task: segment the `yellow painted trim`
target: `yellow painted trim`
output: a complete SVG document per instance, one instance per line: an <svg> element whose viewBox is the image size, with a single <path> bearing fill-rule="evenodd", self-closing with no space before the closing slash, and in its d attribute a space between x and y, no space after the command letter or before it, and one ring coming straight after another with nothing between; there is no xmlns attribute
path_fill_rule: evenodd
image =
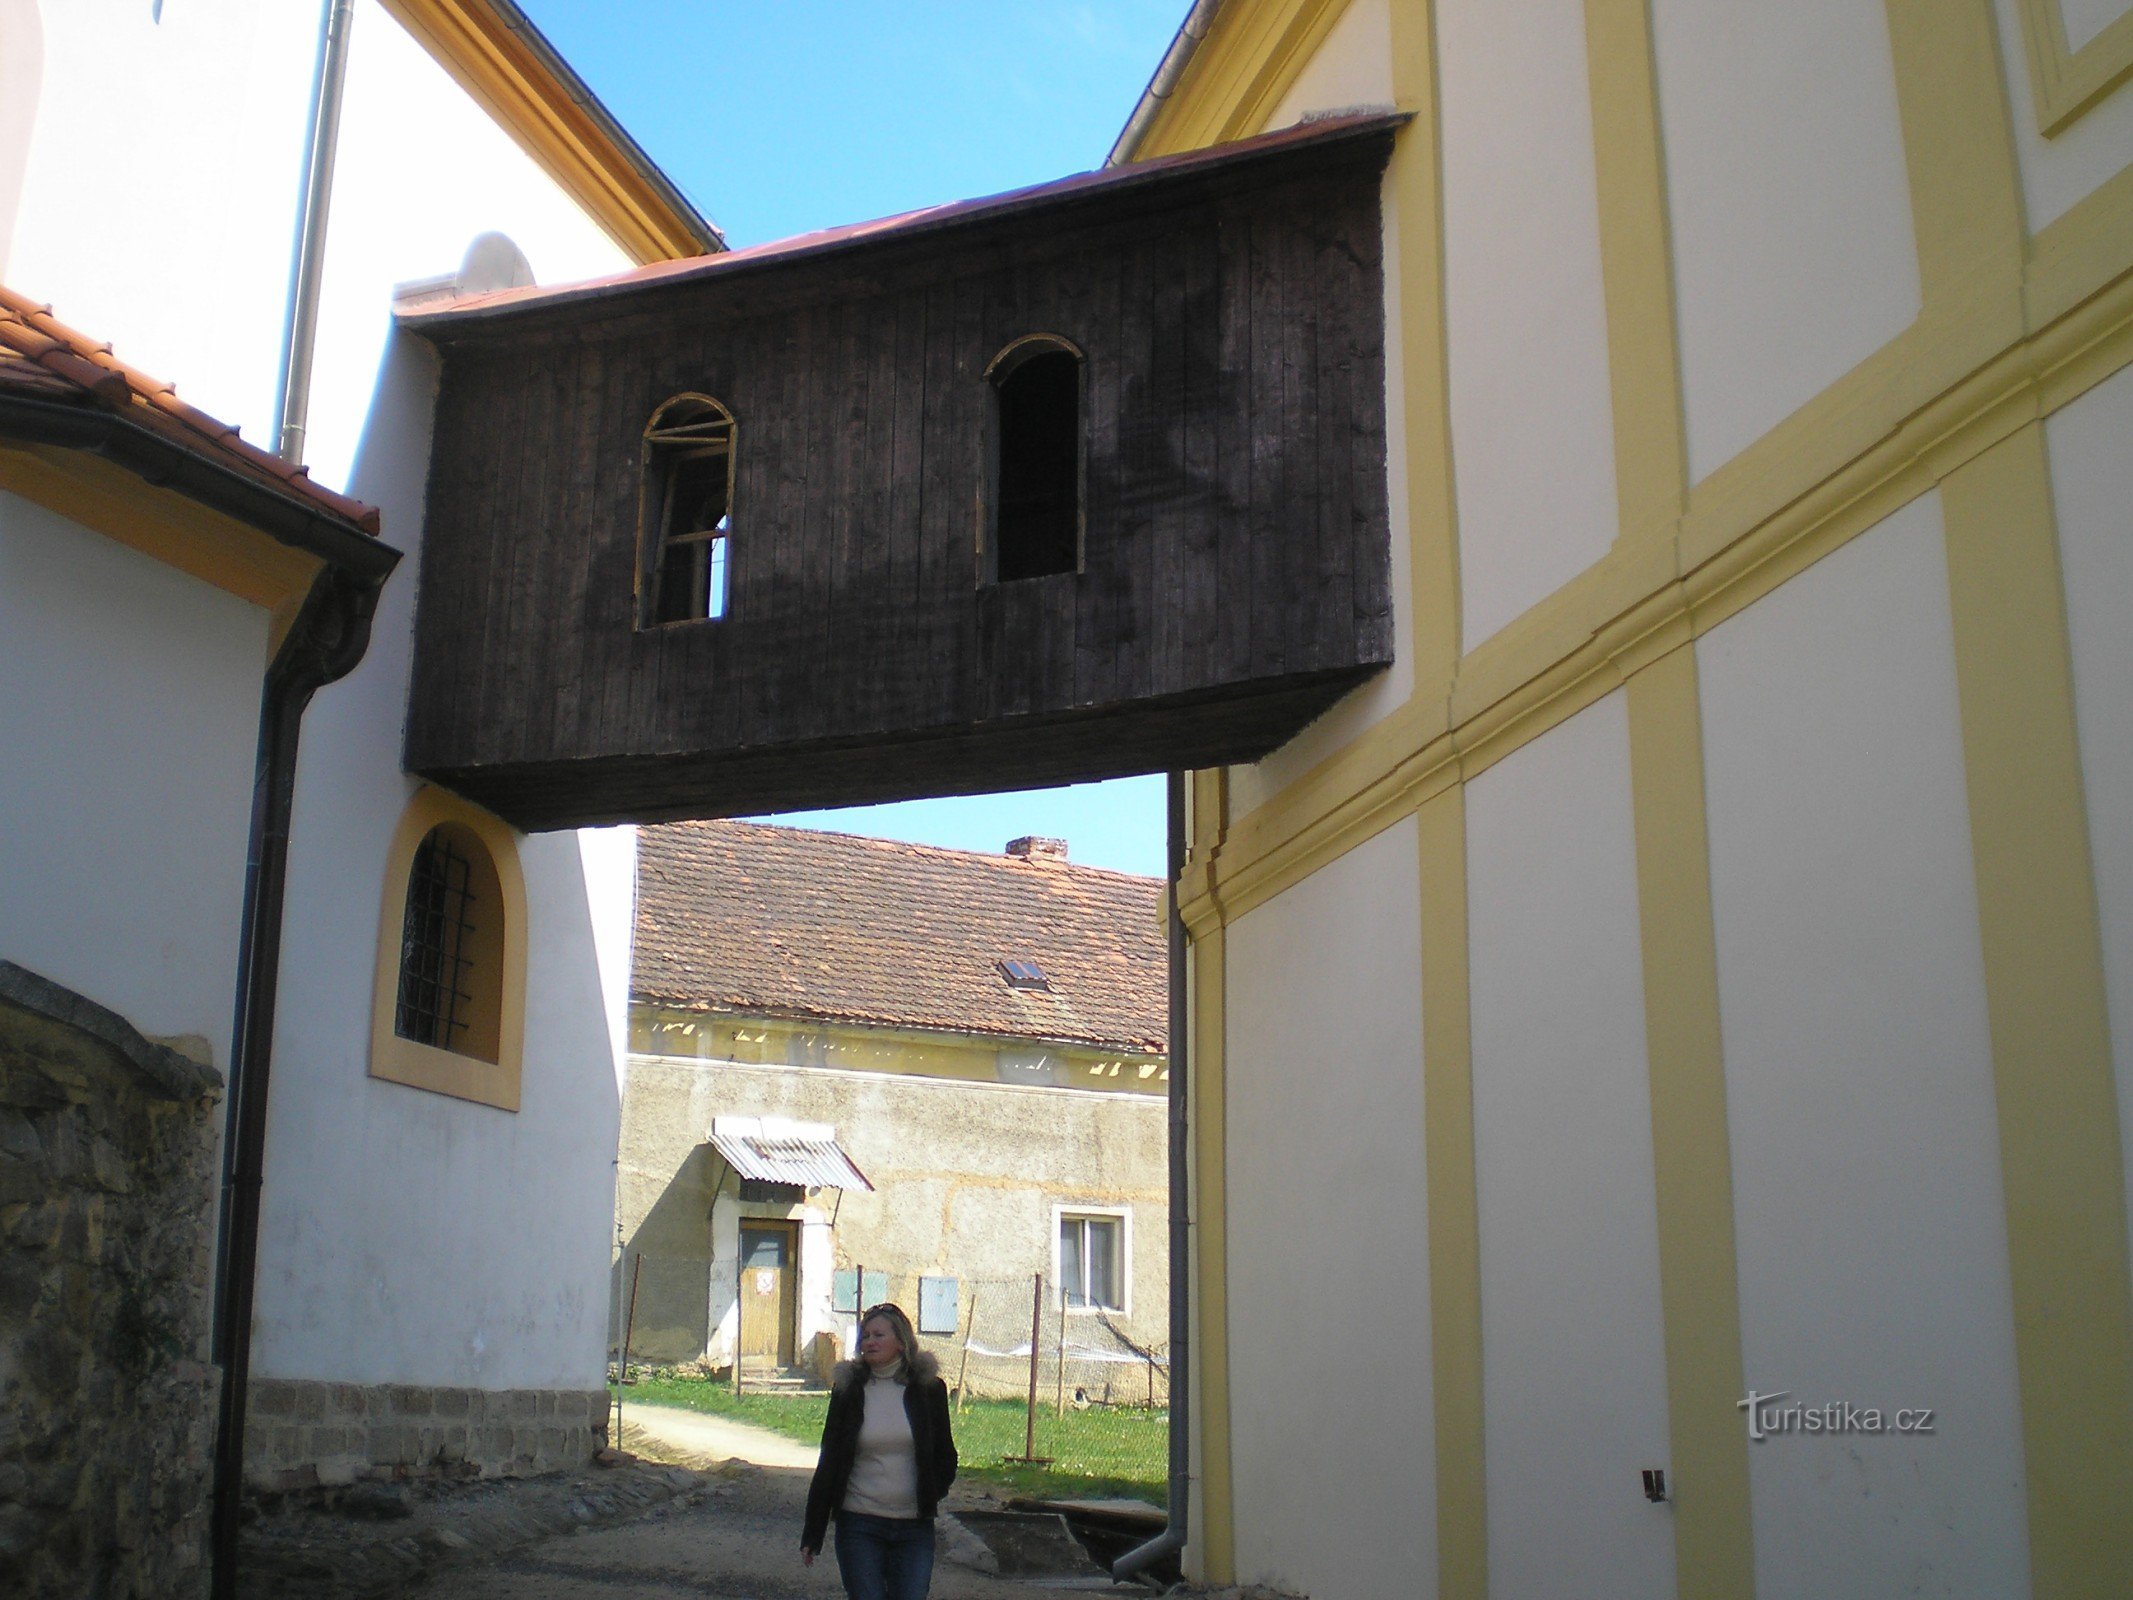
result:
<svg viewBox="0 0 2133 1600"><path fill-rule="evenodd" d="M1190 1115L1194 1185L1190 1213L1194 1255L1195 1412L1193 1430L1200 1512L1188 1531L1202 1580L1219 1585L1235 1582L1236 1556L1228 1336L1230 1312L1227 1282L1225 1041L1226 1035L1226 935L1219 926L1191 942L1192 1046Z"/></svg>
<svg viewBox="0 0 2133 1600"><path fill-rule="evenodd" d="M93 454L42 445L0 449L0 487L244 601L292 619L323 565L319 559L281 543L248 524L169 491L156 488L136 474ZM269 659L287 625L278 621L270 640Z"/></svg>
<svg viewBox="0 0 2133 1600"><path fill-rule="evenodd" d="M511 1111L519 1109L526 998L527 900L515 833L498 818L441 789L426 785L410 798L385 857L375 970L369 1072L372 1077ZM416 849L432 828L448 822L468 827L488 850L501 886L504 922L501 1023L497 1062L492 1063L399 1037L395 1025L405 896Z"/></svg>
<svg viewBox="0 0 2133 1600"><path fill-rule="evenodd" d="M533 51L481 0L378 0L383 7L638 264L702 254L695 230L646 178L630 158L542 64Z"/></svg>
<svg viewBox="0 0 2133 1600"><path fill-rule="evenodd" d="M1425 6L1394 3L1390 9L1391 54L1396 105L1413 116L1397 137L1386 184L1394 215L1401 394L1405 412L1403 454L1407 475L1412 702L1423 706L1455 670L1461 647L1461 590L1448 371L1448 306L1445 284L1442 163L1433 14Z"/></svg>
<svg viewBox="0 0 2133 1600"><path fill-rule="evenodd" d="M1693 647L1683 644L1630 677L1626 683L1668 1396L1674 1535L1680 1600L1750 1600L1755 1591L1748 1449L1736 1404L1744 1389L1733 1201L1711 891L1699 695Z"/></svg>
<svg viewBox="0 0 2133 1600"><path fill-rule="evenodd" d="M2116 1592L2133 1569L2133 1275L2129 1275L2124 1161L2108 1030L2099 923L2077 737L2064 594L2043 429L2032 423L1950 475L1941 491L2007 1213L2028 1496L2033 1593L2041 1600L2067 1600Z"/></svg>
<svg viewBox="0 0 2133 1600"><path fill-rule="evenodd" d="M1144 159L1236 140L1259 131L1345 10L1349 0L1269 0L1263 4L1230 4L1217 14L1213 27L1195 51L1183 79L1145 131L1132 156Z"/></svg>
<svg viewBox="0 0 2133 1600"><path fill-rule="evenodd" d="M2018 428L2068 403L2133 360L2133 260L2122 259L2114 275L2052 320L1982 357L1958 309L1920 323L1733 464L1695 487L1671 557L1683 576L1669 577L1664 543L1626 538L1607 557L1462 661L1441 699L1428 693L1419 662L1417 697L1226 829L1219 851L1186 876L1183 907L1189 927L1206 926L1215 893L1230 916L1241 915L1405 815L1435 790L1473 775L1605 694L1645 660L1715 626L1885 517ZM2095 260L2080 238L2062 234L2048 271L2054 293L2074 282L2072 263ZM2083 218L2090 230L2133 229L2133 184Z"/></svg>
<svg viewBox="0 0 2133 1600"><path fill-rule="evenodd" d="M2062 132L2133 73L2133 14L2122 15L2078 51L2070 50L2060 0L2017 0L2039 131L2049 138Z"/></svg>
<svg viewBox="0 0 2133 1600"><path fill-rule="evenodd" d="M1478 1209L1471 1060L1467 873L1464 789L1454 786L1424 802L1417 813L1420 890L1425 1147L1436 1492L1437 1595L1485 1600L1488 1568Z"/></svg>
<svg viewBox="0 0 2133 1600"><path fill-rule="evenodd" d="M1585 11L1619 515L1618 532L1664 543L1681 515L1686 492L1687 460L1671 251L1649 0L1586 0Z"/></svg>
<svg viewBox="0 0 2133 1600"><path fill-rule="evenodd" d="M1984 310L1994 319L1985 329L1997 347L2020 335L2019 288L2026 228L2011 117L2001 75L1999 39L1991 0L1886 0L1922 297L1928 310L1958 306L1973 320Z"/></svg>

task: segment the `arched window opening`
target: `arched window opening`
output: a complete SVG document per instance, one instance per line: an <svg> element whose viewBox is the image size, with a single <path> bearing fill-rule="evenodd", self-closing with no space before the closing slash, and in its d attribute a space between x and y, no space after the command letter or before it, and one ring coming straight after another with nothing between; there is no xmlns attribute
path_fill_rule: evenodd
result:
<svg viewBox="0 0 2133 1600"><path fill-rule="evenodd" d="M416 849L406 882L394 1030L400 1038L490 1063L499 1061L504 957L504 899L495 863L481 840L464 824L442 823L430 829Z"/></svg>
<svg viewBox="0 0 2133 1600"><path fill-rule="evenodd" d="M701 395L685 395L668 402L655 416L645 435L645 487L643 509L643 554L639 582L639 626L719 619L727 612L735 421L721 404Z"/></svg>
<svg viewBox="0 0 2133 1600"><path fill-rule="evenodd" d="M1074 572L1080 567L1083 518L1082 356L1071 344L1047 334L1019 340L996 358L989 372L994 392L993 515L991 577L1001 582Z"/></svg>

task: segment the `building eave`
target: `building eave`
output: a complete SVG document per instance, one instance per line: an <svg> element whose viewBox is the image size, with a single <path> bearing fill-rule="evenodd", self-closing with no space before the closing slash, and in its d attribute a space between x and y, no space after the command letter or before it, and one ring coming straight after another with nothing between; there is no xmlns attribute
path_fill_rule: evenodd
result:
<svg viewBox="0 0 2133 1600"><path fill-rule="evenodd" d="M382 5L639 264L719 252L726 248L722 234L656 165L512 0L379 0Z"/></svg>

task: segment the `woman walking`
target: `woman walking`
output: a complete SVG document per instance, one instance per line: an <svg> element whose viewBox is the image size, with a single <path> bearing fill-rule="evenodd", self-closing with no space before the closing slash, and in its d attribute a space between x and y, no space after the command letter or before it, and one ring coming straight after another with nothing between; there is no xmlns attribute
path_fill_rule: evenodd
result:
<svg viewBox="0 0 2133 1600"><path fill-rule="evenodd" d="M936 1507L958 1470L946 1392L935 1358L921 1350L907 1314L887 1302L867 1310L862 1319L858 1361L841 1363L836 1368L816 1472L811 1485L801 1543L803 1563L811 1565L834 1513L836 1555L848 1600L926 1600L934 1560Z"/></svg>

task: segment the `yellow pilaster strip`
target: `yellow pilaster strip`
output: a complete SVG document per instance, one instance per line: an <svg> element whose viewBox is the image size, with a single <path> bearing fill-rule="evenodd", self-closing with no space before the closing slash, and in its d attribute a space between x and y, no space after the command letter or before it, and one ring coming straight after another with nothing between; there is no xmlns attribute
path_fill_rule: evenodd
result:
<svg viewBox="0 0 2133 1600"><path fill-rule="evenodd" d="M1425 1145L1437 1506L1438 1586L1440 1600L1485 1600L1487 1568L1478 1227L1470 1032L1468 919L1464 787L1456 784L1425 801L1416 813L1419 836Z"/></svg>
<svg viewBox="0 0 2133 1600"><path fill-rule="evenodd" d="M2073 708L2067 625L2042 427L2030 424L1957 470L1942 486L1956 659L2007 1212L2028 1496L2033 1595L2039 1600L2118 1595L2133 1569L2133 1280L2129 1280L2123 1157L2108 1037L2099 927Z"/></svg>
<svg viewBox="0 0 2133 1600"><path fill-rule="evenodd" d="M1397 294L1405 417L1404 446L1411 567L1409 604L1413 639L1411 654L1415 703L1444 706L1461 650L1460 586L1449 401L1440 137L1433 6L1420 0L1390 6L1393 84L1398 108L1415 114L1396 142L1387 184L1396 214Z"/></svg>
<svg viewBox="0 0 2133 1600"><path fill-rule="evenodd" d="M1686 452L1664 170L1648 0L1586 0L1588 55L1621 536L1671 541L1686 492Z"/></svg>
<svg viewBox="0 0 2133 1600"><path fill-rule="evenodd" d="M1226 998L1225 929L1218 924L1194 937L1190 950L1192 993L1192 1139L1194 1192L1191 1196L1196 1278L1195 1425L1200 1499L1198 1524L1189 1530L1189 1545L1198 1551L1202 1579L1216 1585L1235 1581L1235 1548L1230 1416L1226 1225L1226 1134L1224 1054Z"/></svg>
<svg viewBox="0 0 2133 1600"><path fill-rule="evenodd" d="M2026 230L2009 107L2000 70L1998 37L1990 0L1886 0L1911 200L1925 321L1952 321L1968 333L1963 354L1999 348L2021 334L2020 292Z"/></svg>
<svg viewBox="0 0 2133 1600"><path fill-rule="evenodd" d="M1747 1441L1735 1404L1744 1392L1728 1134L1712 912L1699 701L1693 647L1683 644L1626 681L1628 707L1671 1448L1678 1593L1682 1600L1746 1600L1755 1593Z"/></svg>

